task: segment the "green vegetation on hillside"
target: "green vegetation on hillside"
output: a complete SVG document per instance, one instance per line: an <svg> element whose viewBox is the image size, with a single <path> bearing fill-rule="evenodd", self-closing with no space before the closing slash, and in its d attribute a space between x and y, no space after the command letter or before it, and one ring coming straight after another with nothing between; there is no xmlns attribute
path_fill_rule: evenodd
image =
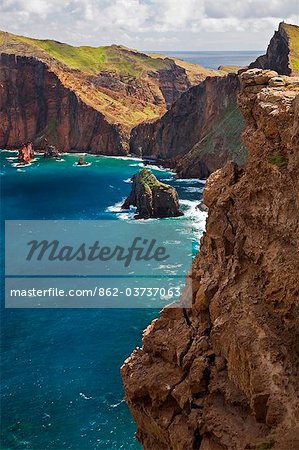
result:
<svg viewBox="0 0 299 450"><path fill-rule="evenodd" d="M133 51L124 47L115 45L98 47L84 46L77 47L51 40L40 40L23 37L20 37L24 41L37 46L44 50L56 59L73 69L78 69L82 71L96 74L101 71L112 71L124 75L139 77L144 70L158 70L167 67L167 63L161 60L151 58L144 54Z"/></svg>
<svg viewBox="0 0 299 450"><path fill-rule="evenodd" d="M166 112L169 102L169 88L174 90L174 98L191 85L198 84L208 75L213 75L217 73L196 65L164 57L152 57L144 53L118 45L96 47L86 46L77 47L52 40L41 40L12 34L0 31L0 52L23 57L35 58L47 65L65 87L71 90L87 104L103 114L109 122L119 124L128 135L131 128L144 121L156 119ZM177 80L173 80L173 73L179 66L186 71L181 70L177 76ZM170 87L166 84L169 78ZM163 76L159 76L163 70Z"/></svg>
<svg viewBox="0 0 299 450"><path fill-rule="evenodd" d="M222 157L227 159L226 151L230 157L228 159L237 163L238 165L243 166L247 159L247 151L241 139L241 135L245 127L245 124L243 116L239 108L235 102L230 102L217 119L211 132L210 132L191 149L182 159L180 163L181 166L187 168L188 172L192 174L193 177L196 172L196 167L200 165L202 161L215 160L221 162Z"/></svg>
<svg viewBox="0 0 299 450"><path fill-rule="evenodd" d="M291 66L294 71L299 71L299 28L298 26L284 23L283 27L289 38L290 44L290 60Z"/></svg>

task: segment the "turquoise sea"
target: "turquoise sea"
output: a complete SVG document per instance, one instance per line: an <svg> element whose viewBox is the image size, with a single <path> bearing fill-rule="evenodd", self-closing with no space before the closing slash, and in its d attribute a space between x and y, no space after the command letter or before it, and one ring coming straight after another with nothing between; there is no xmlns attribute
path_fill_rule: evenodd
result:
<svg viewBox="0 0 299 450"><path fill-rule="evenodd" d="M134 437L135 427L123 398L124 394L119 369L121 365L135 347L141 344L142 331L158 313L156 309L21 309L11 310L2 308L1 320L2 338L2 379L1 394L2 426L1 449L30 449L34 450L55 449L83 449L135 450L141 448ZM75 165L79 155L64 155L61 161L44 159L40 155L32 165L21 168L14 167L17 153L1 151L1 167L2 231L4 219L39 219L132 220L132 214L121 211L120 205L130 190L130 177L144 166L139 159L86 156L91 166L79 167ZM158 178L177 188L185 216L168 220L169 226L183 232L187 231L197 244L204 228L206 215L194 207L201 201L204 182L199 180L177 180L172 172L152 166L153 171ZM2 253L2 276L4 274Z"/></svg>

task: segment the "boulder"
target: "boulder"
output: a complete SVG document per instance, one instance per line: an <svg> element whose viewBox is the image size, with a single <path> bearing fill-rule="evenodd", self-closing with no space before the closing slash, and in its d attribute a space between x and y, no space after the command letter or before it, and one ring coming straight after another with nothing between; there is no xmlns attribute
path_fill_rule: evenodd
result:
<svg viewBox="0 0 299 450"><path fill-rule="evenodd" d="M123 205L123 209L129 209L131 205L137 207L137 213L135 216L136 219L161 218L182 216L184 214L180 211L179 204L178 195L175 189L172 186L159 182L149 169L144 169L132 177L132 181L133 183L131 192L129 196L125 201Z"/></svg>
<svg viewBox="0 0 299 450"><path fill-rule="evenodd" d="M43 156L46 158L59 158L60 156L59 152L56 148L56 147L52 145L48 145L46 148Z"/></svg>
<svg viewBox="0 0 299 450"><path fill-rule="evenodd" d="M253 68L255 69L250 69L244 72L240 75L242 83L245 85L267 85L272 78L277 77L278 77L278 73L272 70L264 70L257 68Z"/></svg>

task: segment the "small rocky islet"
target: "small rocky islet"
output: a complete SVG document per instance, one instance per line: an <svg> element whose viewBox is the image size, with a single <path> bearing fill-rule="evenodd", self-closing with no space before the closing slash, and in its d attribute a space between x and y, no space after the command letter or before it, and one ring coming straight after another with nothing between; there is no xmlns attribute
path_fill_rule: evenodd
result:
<svg viewBox="0 0 299 450"><path fill-rule="evenodd" d="M131 205L137 208L137 212L134 217L137 219L162 218L173 217L178 217L184 215L180 209L178 195L175 188L167 184L160 182L150 170L145 168L143 169L132 177L132 183L133 183L130 195L126 199L122 206L123 209L129 209Z"/></svg>

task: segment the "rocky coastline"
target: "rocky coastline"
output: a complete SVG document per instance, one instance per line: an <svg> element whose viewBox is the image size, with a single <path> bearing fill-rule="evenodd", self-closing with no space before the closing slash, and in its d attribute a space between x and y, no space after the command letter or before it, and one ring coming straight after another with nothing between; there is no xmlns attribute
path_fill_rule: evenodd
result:
<svg viewBox="0 0 299 450"><path fill-rule="evenodd" d="M298 392L298 336L299 198L299 99L296 79L289 78L283 87L271 87L271 73L252 70L241 75L242 90L237 101L247 123L242 137L249 152L248 163L244 169L231 162L209 176L204 193L204 204L210 209L200 251L194 261L191 273L193 304L191 309L164 309L158 319L154 320L144 332L142 348L137 348L125 362L121 370L126 393L126 400L138 427L137 437L145 450L179 450L186 448L205 450L238 450L253 449L294 450L299 447Z"/></svg>

